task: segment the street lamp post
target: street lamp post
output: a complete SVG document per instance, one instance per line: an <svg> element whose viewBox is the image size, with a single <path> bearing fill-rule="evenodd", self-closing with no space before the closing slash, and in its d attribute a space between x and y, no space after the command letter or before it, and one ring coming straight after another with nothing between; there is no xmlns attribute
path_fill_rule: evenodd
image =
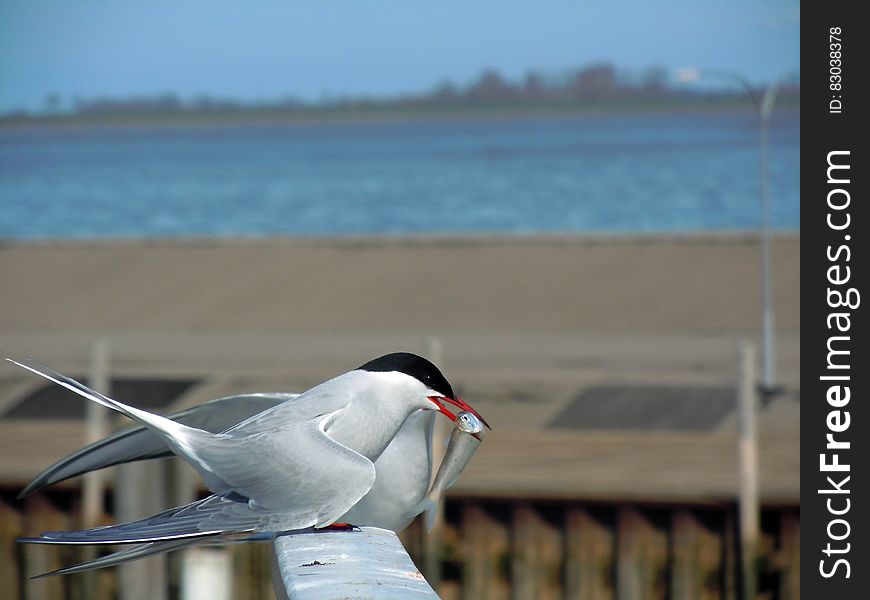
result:
<svg viewBox="0 0 870 600"><path fill-rule="evenodd" d="M776 377L774 325L774 310L772 297L773 277L771 265L770 232L770 206L768 164L769 124L775 99L786 77L780 77L766 89L759 101L755 96L759 114L760 142L761 205L762 249L762 301L763 305L762 322L763 332L762 359L762 379L760 390L764 398L776 394L779 390Z"/></svg>
<svg viewBox="0 0 870 600"><path fill-rule="evenodd" d="M758 394L754 393L752 386L756 378L754 350L750 343L742 343L740 347L739 371L741 376L738 395L740 420L739 433L739 452L740 476L738 502L740 516L741 570L743 580L742 597L748 600L755 598L757 591L757 573L755 565L759 524L757 435L755 421L757 395L768 398L780 391L776 381L774 330L774 313L772 297L772 278L770 240L770 204L768 178L769 123L774 102L781 86L789 77L782 77L773 82L761 95L739 74L729 71L704 71L703 75L724 78L738 82L753 100L758 115L760 152L759 161L760 179L762 305L762 377L757 387ZM678 74L679 79L686 82L700 79L702 72L694 69L685 69Z"/></svg>
<svg viewBox="0 0 870 600"><path fill-rule="evenodd" d="M758 388L764 398L772 396L779 392L780 388L777 384L775 350L775 317L772 297L773 281L770 241L771 233L768 164L769 129L770 118L775 100L782 85L794 77L791 75L781 76L768 86L761 95L741 74L728 70L700 70L688 68L678 71L677 79L684 82L696 81L703 77L726 79L738 83L749 95L755 106L758 120L760 151L759 161L760 181L762 306L762 377Z"/></svg>

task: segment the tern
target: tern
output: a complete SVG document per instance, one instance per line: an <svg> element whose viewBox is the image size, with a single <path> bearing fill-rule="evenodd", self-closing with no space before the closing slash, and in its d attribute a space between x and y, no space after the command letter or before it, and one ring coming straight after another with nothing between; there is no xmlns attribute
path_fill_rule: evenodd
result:
<svg viewBox="0 0 870 600"><path fill-rule="evenodd" d="M387 448L375 462L376 482L366 494L340 521L382 528L397 532L403 530L417 514L413 510L425 494L431 477L432 461L432 437L436 412L421 410L409 416ZM175 456L164 441L145 426L135 425L120 430L61 459L41 472L19 493L18 498L24 498L53 484L103 468L137 461ZM169 416L174 421L216 433L223 431L256 414L299 396L299 394L277 393L258 393L230 396L210 401Z"/></svg>
<svg viewBox="0 0 870 600"><path fill-rule="evenodd" d="M89 470L116 463L165 455L167 449L187 461L198 471L213 495L132 523L67 532L48 532L22 541L61 544L102 544L141 543L137 548L95 561L96 567L123 562L110 557L127 554L126 560L177 548L192 540L217 539L230 535L256 537L281 531L321 528L340 522L400 529L415 516L414 508L426 494L431 472L431 431L436 412L456 420L449 406L483 417L455 394L449 382L432 362L411 353L387 354L299 394L250 395L221 399L181 413L173 420L119 403L35 361L11 361L76 393L138 421L151 435L139 429L122 432L88 447L46 470L22 494ZM240 416L242 421L216 433L206 429L220 429ZM112 447L123 451L113 458Z"/></svg>

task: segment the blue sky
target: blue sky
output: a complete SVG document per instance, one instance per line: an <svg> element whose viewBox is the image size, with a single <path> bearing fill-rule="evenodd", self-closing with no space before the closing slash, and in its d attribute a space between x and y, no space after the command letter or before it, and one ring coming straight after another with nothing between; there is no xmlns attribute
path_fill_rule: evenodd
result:
<svg viewBox="0 0 870 600"><path fill-rule="evenodd" d="M609 61L623 69L699 67L733 69L760 83L799 68L799 0L661 0L654 2L475 0L310 0L193 1L189 0L3 0L0 4L0 113L16 108L39 109L50 91L66 99L152 94L170 91L189 97L200 94L253 100L295 96L313 100L326 95L383 95L426 90L446 79L465 84L486 68L494 67L510 78L519 78L530 68L554 73L598 61Z"/></svg>

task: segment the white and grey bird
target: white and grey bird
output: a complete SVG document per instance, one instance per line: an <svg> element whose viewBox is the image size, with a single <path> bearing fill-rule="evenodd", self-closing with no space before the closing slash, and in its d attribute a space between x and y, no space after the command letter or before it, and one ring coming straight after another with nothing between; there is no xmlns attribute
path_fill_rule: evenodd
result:
<svg viewBox="0 0 870 600"><path fill-rule="evenodd" d="M436 411L456 420L448 405L479 415L454 393L448 381L432 363L411 353L393 353L381 357L299 394L256 394L224 398L166 418L119 403L35 361L10 361L140 422L141 427L120 432L63 459L42 473L22 492L23 496L53 483L103 466L167 455L169 451L188 461L200 474L213 495L201 500L126 524L64 532L46 532L25 542L79 544L139 543L144 545L60 572L100 567L180 547L187 541L221 538L228 535L256 536L273 532L323 527L339 522L401 530L415 515L418 504L426 494L431 473L431 433Z"/></svg>

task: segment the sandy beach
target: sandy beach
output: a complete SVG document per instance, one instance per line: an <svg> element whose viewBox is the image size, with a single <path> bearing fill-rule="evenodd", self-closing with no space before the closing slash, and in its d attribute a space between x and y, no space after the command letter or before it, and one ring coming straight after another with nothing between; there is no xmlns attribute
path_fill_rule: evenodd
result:
<svg viewBox="0 0 870 600"><path fill-rule="evenodd" d="M459 237L195 241L87 242L8 244L0 248L0 330L3 355L36 355L65 368L81 369L96 336L112 337L117 368L145 374L150 367L177 373L227 372L320 376L375 354L400 348L426 352L434 335L446 365L464 377L559 379L558 373L608 366L623 370L732 373L737 339L757 339L760 328L760 274L758 238L750 234L688 235L551 237ZM783 234L774 238L773 257L779 370L784 381L796 386L799 366L799 235Z"/></svg>
<svg viewBox="0 0 870 600"><path fill-rule="evenodd" d="M760 273L757 237L747 234L572 237L451 237L306 240L107 242L8 244L0 248L0 276L3 282L0 332L142 331L336 333L498 332L531 333L753 334L759 323ZM774 242L775 301L779 331L796 332L799 326L799 235L783 233Z"/></svg>

